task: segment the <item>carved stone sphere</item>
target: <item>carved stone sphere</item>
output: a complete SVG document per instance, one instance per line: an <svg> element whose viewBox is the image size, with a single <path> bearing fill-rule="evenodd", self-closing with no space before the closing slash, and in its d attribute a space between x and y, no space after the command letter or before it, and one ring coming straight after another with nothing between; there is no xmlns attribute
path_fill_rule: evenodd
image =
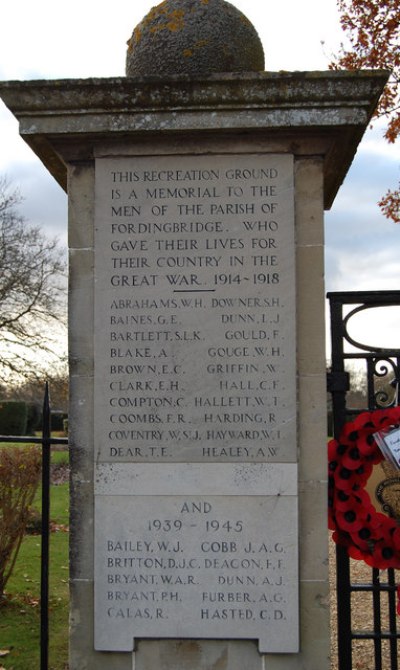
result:
<svg viewBox="0 0 400 670"><path fill-rule="evenodd" d="M263 49L259 36L250 21L234 6L224 0L165 0L160 5L154 6L135 29L128 43L126 66L126 74L131 77L155 75L187 74L191 75L229 72L264 71L264 56Z"/></svg>

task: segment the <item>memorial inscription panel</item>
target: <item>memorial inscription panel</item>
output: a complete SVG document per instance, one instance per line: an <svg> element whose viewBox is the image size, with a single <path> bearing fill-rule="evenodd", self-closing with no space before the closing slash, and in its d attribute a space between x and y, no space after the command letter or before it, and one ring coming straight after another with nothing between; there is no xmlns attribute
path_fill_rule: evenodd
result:
<svg viewBox="0 0 400 670"><path fill-rule="evenodd" d="M179 638L258 639L260 652L291 653L298 651L298 584L294 208L292 155L249 155L149 156L109 157L96 159L94 394L95 438L95 645L98 650L131 651L138 638Z"/></svg>
<svg viewBox="0 0 400 670"><path fill-rule="evenodd" d="M293 159L286 155L221 155L217 156L129 157L98 159L96 163L95 300L95 438L99 461L247 461L296 462L295 301L293 199Z"/></svg>
<svg viewBox="0 0 400 670"><path fill-rule="evenodd" d="M95 609L97 614L96 643L98 649L133 650L134 639L152 637L185 638L259 639L259 650L271 653L294 652L298 650L297 614L297 547L296 500L295 496L256 496L243 499L238 496L164 496L160 506L160 497L138 496L121 499L117 496L101 496L98 501L98 519L109 519L108 535L99 532L96 550L101 559L97 565L97 583Z"/></svg>

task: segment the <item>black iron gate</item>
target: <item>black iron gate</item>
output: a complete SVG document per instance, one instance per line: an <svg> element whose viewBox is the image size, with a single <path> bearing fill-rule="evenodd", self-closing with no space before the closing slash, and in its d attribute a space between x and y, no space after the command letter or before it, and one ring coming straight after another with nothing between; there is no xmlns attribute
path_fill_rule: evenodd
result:
<svg viewBox="0 0 400 670"><path fill-rule="evenodd" d="M372 310L370 318L379 319L379 313L376 308L398 307L400 316L400 291L372 292L345 292L327 294L330 304L332 353L331 368L328 374L328 389L332 395L333 426L335 439L339 437L344 423L351 415L346 403L346 395L350 388L349 363L357 361L365 376L367 387L366 411L398 405L400 376L400 348L380 348L357 341L350 335L349 328L351 319L365 310ZM400 582L400 571L370 569L370 580L361 582L353 579L352 564L344 547L336 546L336 557L338 670L354 670L359 667L357 656L357 641L363 640L370 648L370 664L367 670L399 670L400 616L396 614L396 587ZM371 623L369 629L356 630L354 623L354 609L356 600L359 608L362 601L364 620ZM387 379L386 387L382 386L382 379ZM363 339L368 340L368 331Z"/></svg>

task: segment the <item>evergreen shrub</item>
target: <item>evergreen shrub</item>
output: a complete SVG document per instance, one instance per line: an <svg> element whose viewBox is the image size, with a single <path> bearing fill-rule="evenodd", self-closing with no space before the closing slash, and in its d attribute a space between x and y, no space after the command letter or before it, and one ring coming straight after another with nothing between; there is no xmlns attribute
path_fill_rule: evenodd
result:
<svg viewBox="0 0 400 670"><path fill-rule="evenodd" d="M26 401L12 401L6 400L4 401L0 401L0 435L6 435L21 436L26 435L28 413Z"/></svg>

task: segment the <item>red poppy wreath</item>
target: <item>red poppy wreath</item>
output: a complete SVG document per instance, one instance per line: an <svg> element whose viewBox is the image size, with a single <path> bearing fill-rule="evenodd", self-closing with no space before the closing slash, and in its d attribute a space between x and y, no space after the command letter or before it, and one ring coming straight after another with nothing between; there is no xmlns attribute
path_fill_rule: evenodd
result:
<svg viewBox="0 0 400 670"><path fill-rule="evenodd" d="M338 544L346 547L350 557L364 561L371 567L380 569L393 568L400 568L400 525L396 520L376 511L365 488L374 466L382 461L384 457L375 440L373 434L388 427L400 424L400 406L383 410L362 413L352 422L346 423L339 440L332 439L328 445L329 473L329 527L333 532L333 540Z"/></svg>

